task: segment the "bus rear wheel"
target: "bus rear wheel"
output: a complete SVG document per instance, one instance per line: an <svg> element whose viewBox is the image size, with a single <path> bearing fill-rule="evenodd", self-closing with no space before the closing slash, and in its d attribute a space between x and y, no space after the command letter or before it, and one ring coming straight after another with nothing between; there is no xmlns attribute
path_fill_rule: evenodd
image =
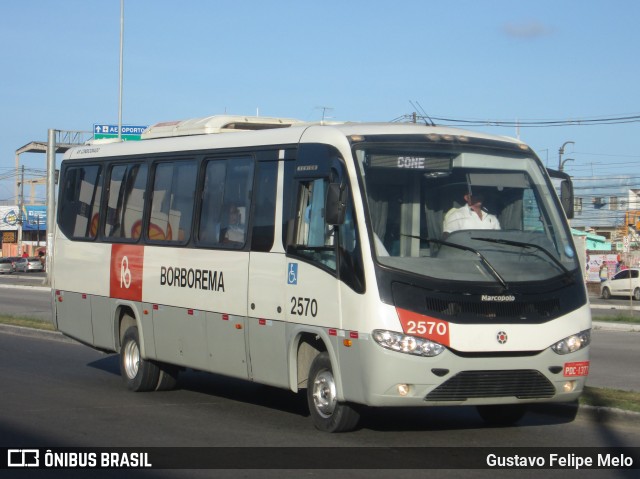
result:
<svg viewBox="0 0 640 479"><path fill-rule="evenodd" d="M141 358L141 352L139 336L137 327L133 326L127 329L124 335L120 352L120 364L122 377L126 384L128 389L137 392L154 391L158 385L160 377L160 369L154 362Z"/></svg>
<svg viewBox="0 0 640 479"><path fill-rule="evenodd" d="M524 416L528 409L526 404L507 404L503 405L484 405L476 406L477 411L483 420L489 425L502 426L506 426L515 424Z"/></svg>
<svg viewBox="0 0 640 479"><path fill-rule="evenodd" d="M310 368L307 391L307 401L312 419L316 428L325 432L343 432L355 429L360 419L360 414L354 407L346 403L338 402L336 385L328 352L321 352L313 361Z"/></svg>

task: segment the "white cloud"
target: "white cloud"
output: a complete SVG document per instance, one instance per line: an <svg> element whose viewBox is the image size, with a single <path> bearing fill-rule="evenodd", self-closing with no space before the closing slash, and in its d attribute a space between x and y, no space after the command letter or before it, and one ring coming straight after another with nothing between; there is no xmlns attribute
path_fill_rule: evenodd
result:
<svg viewBox="0 0 640 479"><path fill-rule="evenodd" d="M528 22L514 23L508 23L503 26L502 31L508 36L518 38L536 38L553 34L553 28L543 24L538 21L526 21Z"/></svg>

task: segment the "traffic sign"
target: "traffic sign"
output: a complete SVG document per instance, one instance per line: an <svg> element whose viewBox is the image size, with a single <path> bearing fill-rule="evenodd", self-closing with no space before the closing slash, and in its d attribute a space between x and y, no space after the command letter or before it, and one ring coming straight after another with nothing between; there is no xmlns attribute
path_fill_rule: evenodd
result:
<svg viewBox="0 0 640 479"><path fill-rule="evenodd" d="M94 124L93 130L94 134L94 139L99 139L118 138L118 125L98 124ZM148 127L146 126L142 126L122 125L122 133L121 137L123 141L140 140L142 132Z"/></svg>

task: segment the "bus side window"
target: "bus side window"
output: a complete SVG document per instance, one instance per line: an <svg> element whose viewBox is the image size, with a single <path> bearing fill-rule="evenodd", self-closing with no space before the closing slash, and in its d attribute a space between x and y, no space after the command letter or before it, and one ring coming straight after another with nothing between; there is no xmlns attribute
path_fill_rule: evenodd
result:
<svg viewBox="0 0 640 479"><path fill-rule="evenodd" d="M194 162L179 162L158 163L156 168L150 218L147 233L149 240L176 243L185 243L189 238L193 213L193 202L195 194L196 176L196 167Z"/></svg>
<svg viewBox="0 0 640 479"><path fill-rule="evenodd" d="M200 245L234 249L242 249L246 243L248 218L251 204L250 198L253 180L254 162L252 158L245 157L229 159L216 159L205 162L205 176L198 232L198 241Z"/></svg>
<svg viewBox="0 0 640 479"><path fill-rule="evenodd" d="M335 271L336 267L336 257L334 245L334 228L326 224L324 214L326 191L328 180L322 178L313 180L298 182L298 199L297 203L295 228L291 244L295 252L311 260L319 263Z"/></svg>
<svg viewBox="0 0 640 479"><path fill-rule="evenodd" d="M95 239L98 231L99 211L101 192L102 167L94 165L67 168L64 180L64 189L60 203L58 223L63 233L69 237L89 239Z"/></svg>

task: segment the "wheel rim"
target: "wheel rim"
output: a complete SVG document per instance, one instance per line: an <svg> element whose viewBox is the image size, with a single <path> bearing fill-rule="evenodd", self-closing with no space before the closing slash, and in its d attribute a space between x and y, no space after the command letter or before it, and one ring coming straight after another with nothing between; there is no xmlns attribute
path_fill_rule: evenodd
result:
<svg viewBox="0 0 640 479"><path fill-rule="evenodd" d="M319 373L316 377L313 384L313 399L315 408L320 415L326 418L330 417L333 413L337 404L336 389L334 378L330 371L325 370Z"/></svg>
<svg viewBox="0 0 640 479"><path fill-rule="evenodd" d="M131 380L136 377L138 373L140 358L140 352L137 343L134 341L130 341L125 345L124 354L124 368L127 375Z"/></svg>
<svg viewBox="0 0 640 479"><path fill-rule="evenodd" d="M636 289L634 292L633 297L636 301L639 301L640 299L640 289Z"/></svg>

